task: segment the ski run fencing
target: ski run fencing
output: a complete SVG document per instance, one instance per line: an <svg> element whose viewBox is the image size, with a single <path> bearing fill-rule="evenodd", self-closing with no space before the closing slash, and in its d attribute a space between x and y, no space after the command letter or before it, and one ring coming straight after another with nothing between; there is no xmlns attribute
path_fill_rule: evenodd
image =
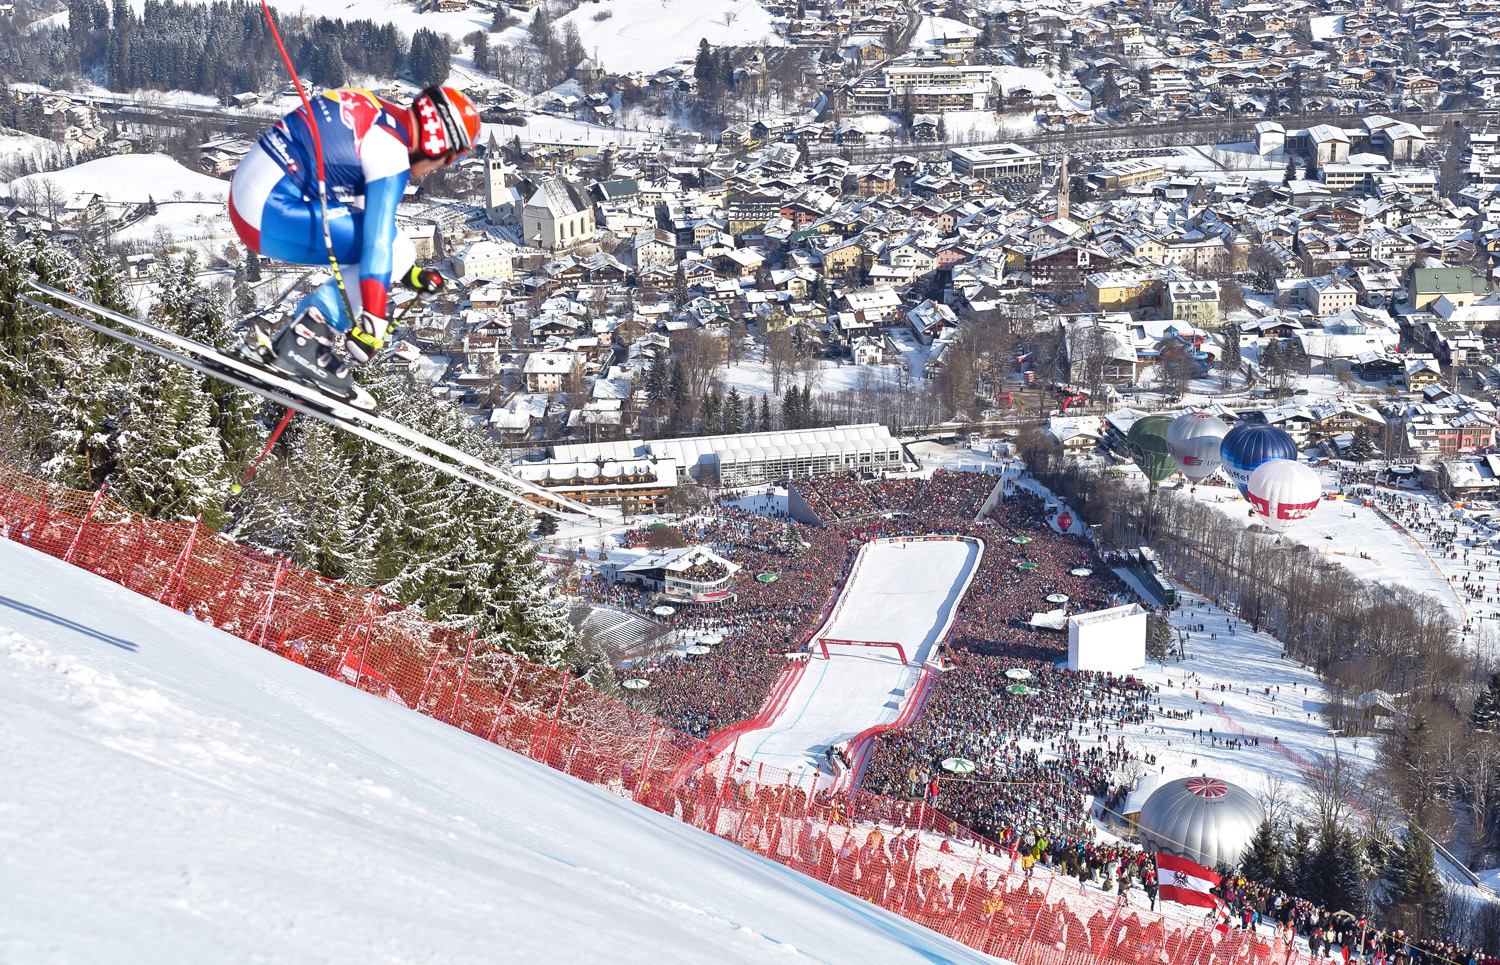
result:
<svg viewBox="0 0 1500 965"><path fill-rule="evenodd" d="M1085 887L1038 864L1029 877L1006 850L926 806L853 790L808 794L790 774L750 762L671 729L553 670L505 654L475 653L476 639L428 621L370 590L339 584L227 539L200 524L154 522L105 497L44 483L0 464L0 535L75 565L335 679L428 716L727 840L984 952L1025 965L1311 965L1307 954L1265 936L1235 929L1221 938L1195 908L1173 918ZM806 660L793 659L786 673L801 673Z"/></svg>

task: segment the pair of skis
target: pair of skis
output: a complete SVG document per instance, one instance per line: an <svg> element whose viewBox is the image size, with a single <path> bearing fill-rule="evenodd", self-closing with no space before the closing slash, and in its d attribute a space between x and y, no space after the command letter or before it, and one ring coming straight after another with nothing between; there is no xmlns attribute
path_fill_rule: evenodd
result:
<svg viewBox="0 0 1500 965"><path fill-rule="evenodd" d="M601 511L561 496L416 430L288 377L284 372L250 363L243 358L98 305L73 294L32 280L29 285L36 293L96 317L91 319L23 293L19 300L58 317L261 396L277 404L338 427L404 457L536 511L567 519L573 513L605 518ZM125 327L126 332L95 319L104 319ZM522 494L529 494L546 502L533 502Z"/></svg>

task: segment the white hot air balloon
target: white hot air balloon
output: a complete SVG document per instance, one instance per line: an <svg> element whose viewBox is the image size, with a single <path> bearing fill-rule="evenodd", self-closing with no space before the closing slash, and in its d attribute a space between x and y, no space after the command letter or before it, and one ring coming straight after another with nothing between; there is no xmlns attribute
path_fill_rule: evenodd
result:
<svg viewBox="0 0 1500 965"><path fill-rule="evenodd" d="M1227 424L1207 412L1190 412L1177 417L1169 426L1166 436L1167 443L1172 456L1185 476L1195 485L1203 481L1221 465L1220 449L1223 437L1229 432Z"/></svg>
<svg viewBox="0 0 1500 965"><path fill-rule="evenodd" d="M1321 483L1316 472L1303 463L1282 459L1261 464L1250 476L1248 487L1248 499L1256 516L1260 517L1269 528L1279 533L1286 531L1309 515L1322 497Z"/></svg>

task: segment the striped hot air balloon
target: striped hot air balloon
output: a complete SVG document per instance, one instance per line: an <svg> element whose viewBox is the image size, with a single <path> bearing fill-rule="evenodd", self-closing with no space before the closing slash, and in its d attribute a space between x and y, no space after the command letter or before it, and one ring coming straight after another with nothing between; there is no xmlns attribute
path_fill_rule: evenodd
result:
<svg viewBox="0 0 1500 965"><path fill-rule="evenodd" d="M1296 444L1290 435L1278 427L1262 424L1240 424L1231 429L1224 437L1220 449L1223 473L1236 485L1242 497L1248 499L1248 485L1251 474L1261 465L1272 460L1296 460L1299 454Z"/></svg>

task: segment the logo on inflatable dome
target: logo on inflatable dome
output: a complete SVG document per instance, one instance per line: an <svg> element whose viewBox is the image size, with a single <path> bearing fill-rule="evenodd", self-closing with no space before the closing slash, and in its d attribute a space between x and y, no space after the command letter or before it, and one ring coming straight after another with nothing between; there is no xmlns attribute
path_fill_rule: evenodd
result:
<svg viewBox="0 0 1500 965"><path fill-rule="evenodd" d="M1218 798L1228 794L1229 786L1221 780L1209 778L1194 778L1187 783L1186 790L1195 795L1206 798Z"/></svg>
<svg viewBox="0 0 1500 965"><path fill-rule="evenodd" d="M1306 503L1279 502L1273 503L1268 499L1250 492L1247 497L1253 508L1262 515L1277 519L1290 521L1304 519L1316 508L1321 497L1321 492L1318 498Z"/></svg>

